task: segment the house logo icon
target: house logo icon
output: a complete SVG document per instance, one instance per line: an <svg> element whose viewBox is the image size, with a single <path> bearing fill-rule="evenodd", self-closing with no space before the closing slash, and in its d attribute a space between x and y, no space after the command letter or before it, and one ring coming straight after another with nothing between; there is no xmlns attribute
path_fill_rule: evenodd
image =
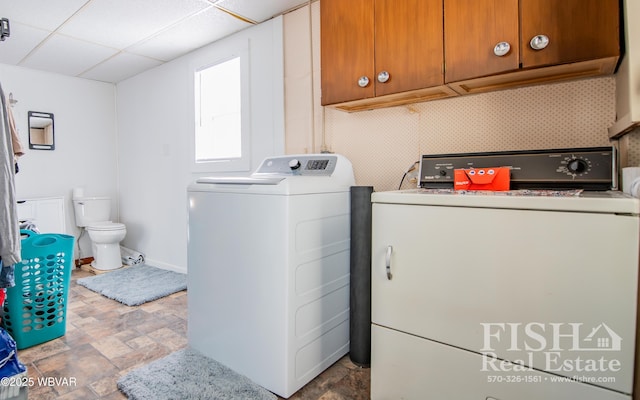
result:
<svg viewBox="0 0 640 400"><path fill-rule="evenodd" d="M605 324L602 323L592 329L591 333L583 339L579 350L586 351L620 351L622 339L618 334Z"/></svg>

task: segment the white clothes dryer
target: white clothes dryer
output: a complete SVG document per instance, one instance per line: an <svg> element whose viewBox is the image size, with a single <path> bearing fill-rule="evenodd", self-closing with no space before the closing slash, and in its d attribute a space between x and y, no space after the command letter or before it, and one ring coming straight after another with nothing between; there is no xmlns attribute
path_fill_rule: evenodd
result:
<svg viewBox="0 0 640 400"><path fill-rule="evenodd" d="M227 366L286 399L349 351L350 187L355 184L352 166L347 158L334 154L281 156L265 159L256 171L248 177L206 177L198 179L188 187L189 222L188 227L188 340L191 347Z"/></svg>

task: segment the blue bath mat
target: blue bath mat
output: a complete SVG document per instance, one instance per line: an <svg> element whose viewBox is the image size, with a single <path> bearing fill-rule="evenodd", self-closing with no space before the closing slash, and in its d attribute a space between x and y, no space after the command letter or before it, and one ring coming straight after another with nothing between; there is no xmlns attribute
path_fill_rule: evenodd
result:
<svg viewBox="0 0 640 400"><path fill-rule="evenodd" d="M144 264L124 268L99 275L78 279L77 283L93 291L120 302L128 306L135 306L167 296L187 288L187 274L166 270Z"/></svg>
<svg viewBox="0 0 640 400"><path fill-rule="evenodd" d="M173 400L196 399L237 400L277 400L275 395L241 375L212 359L208 358L192 349L188 348L178 351L142 367L136 369L119 379L117 383L118 389L127 395L130 400L148 400L169 399Z"/></svg>

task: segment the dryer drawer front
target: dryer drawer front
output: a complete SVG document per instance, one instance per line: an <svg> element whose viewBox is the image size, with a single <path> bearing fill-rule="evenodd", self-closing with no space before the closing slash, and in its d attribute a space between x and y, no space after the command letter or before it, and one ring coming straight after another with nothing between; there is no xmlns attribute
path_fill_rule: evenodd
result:
<svg viewBox="0 0 640 400"><path fill-rule="evenodd" d="M598 384L625 393L632 392L638 274L638 218L605 214L537 211L505 209L501 210L374 203L372 241L372 323L477 352L491 352L506 360L521 360L527 365L566 376L615 377L615 382ZM603 357L606 364L587 371L577 371L579 363L588 360L598 362Z"/></svg>
<svg viewBox="0 0 640 400"><path fill-rule="evenodd" d="M592 400L631 400L631 396L624 395L610 390L578 382L557 382L561 377L537 371L509 373L500 373L483 371L483 357L477 354L374 325L372 330L371 381L371 400L403 399L408 400L436 399L441 400L564 400L569 399Z"/></svg>

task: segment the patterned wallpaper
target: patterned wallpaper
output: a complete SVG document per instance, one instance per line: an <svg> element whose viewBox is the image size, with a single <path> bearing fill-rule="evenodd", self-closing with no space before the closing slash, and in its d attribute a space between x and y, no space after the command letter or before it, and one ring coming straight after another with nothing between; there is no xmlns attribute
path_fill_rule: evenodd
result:
<svg viewBox="0 0 640 400"><path fill-rule="evenodd" d="M354 163L357 183L361 185L373 185L376 190L397 190L402 174L423 154L581 147L610 145L606 129L615 119L615 80L608 77L488 93L421 103L413 105L355 113L326 109L324 118L326 139L331 151L342 153Z"/></svg>
<svg viewBox="0 0 640 400"><path fill-rule="evenodd" d="M628 166L640 166L640 127L634 130L628 134L629 143L628 160Z"/></svg>

